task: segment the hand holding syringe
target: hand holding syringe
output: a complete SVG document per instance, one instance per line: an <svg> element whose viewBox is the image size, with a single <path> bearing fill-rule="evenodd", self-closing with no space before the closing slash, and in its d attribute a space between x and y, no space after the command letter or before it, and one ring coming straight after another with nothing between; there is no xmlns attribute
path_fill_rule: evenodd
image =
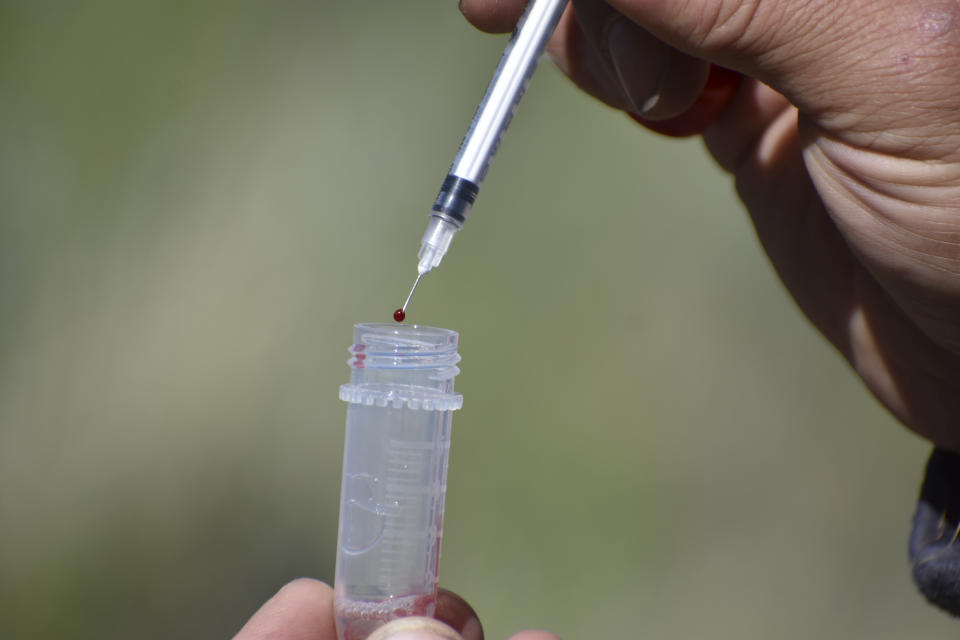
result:
<svg viewBox="0 0 960 640"><path fill-rule="evenodd" d="M418 257L418 275L403 306L394 313L394 319L402 323L414 291L424 275L439 265L448 250L454 236L462 227L478 193L496 151L552 34L567 4L567 0L533 0L529 5L503 55L495 73L432 208L428 225L422 239Z"/></svg>
<svg viewBox="0 0 960 640"><path fill-rule="evenodd" d="M662 101L682 106L672 91L703 81L699 74L669 67L675 52L650 59L667 46L628 30L654 26L660 36L691 55L763 76L763 84L750 76L710 88L705 101L676 110L688 135L711 127L707 146L724 167L737 173L737 188L744 197L769 258L808 317L839 347L880 401L912 429L949 450L960 450L957 426L960 324L946 321L960 308L956 271L942 268L950 257L942 251L955 245L929 236L933 220L940 236L956 231L957 157L958 119L957 47L946 46L957 33L951 11L939 13L928 3L885 3L867 0L850 12L848 4L823 0L807 3L778 0L762 3L769 11L749 13L748 19L726 21L718 37L707 37L704 16L740 16L748 2L640 0L615 4L631 15L595 20L580 15L580 36L558 46L560 57L588 56L661 78L658 84L606 77L603 69L573 68L572 79L589 90L610 82L598 96L613 104L621 99L619 92L646 98L653 87ZM285 589L260 611L236 640L262 640L265 636L334 639L331 589L302 581ZM960 614L955 537L916 535L911 546L915 576L928 597ZM524 0L464 0L461 5L475 23L519 9ZM923 501L916 517L917 534L944 527L942 507ZM810 166L820 177L841 175L823 199L811 181ZM929 486L948 501L957 487L932 474ZM821 132L815 139L797 137L795 104L803 106L804 133ZM608 3L583 3L581 7L614 10ZM628 630L637 618L631 609L623 614ZM798 20L813 15L806 29L797 30ZM837 227L857 232L842 237ZM544 640L542 631L525 638ZM913 56L919 42L925 55ZM866 225L893 219L897 224ZM839 157L845 165L827 163ZM901 197L890 198L892 186Z"/></svg>

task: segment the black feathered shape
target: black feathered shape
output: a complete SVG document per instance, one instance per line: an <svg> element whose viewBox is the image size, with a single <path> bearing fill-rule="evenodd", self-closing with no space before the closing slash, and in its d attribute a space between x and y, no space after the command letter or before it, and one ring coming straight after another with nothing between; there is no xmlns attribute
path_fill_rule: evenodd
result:
<svg viewBox="0 0 960 640"><path fill-rule="evenodd" d="M960 616L960 454L935 448L927 464L926 473L914 518L909 544L909 553L914 581L919 589L930 602L955 616Z"/></svg>

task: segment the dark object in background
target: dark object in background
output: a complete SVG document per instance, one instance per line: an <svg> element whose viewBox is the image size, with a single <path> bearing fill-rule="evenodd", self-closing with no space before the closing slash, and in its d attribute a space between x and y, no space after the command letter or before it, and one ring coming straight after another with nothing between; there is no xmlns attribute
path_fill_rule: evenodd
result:
<svg viewBox="0 0 960 640"><path fill-rule="evenodd" d="M919 589L930 602L955 616L960 616L960 454L935 448L927 464L926 473L915 515L909 543L909 553L914 581Z"/></svg>

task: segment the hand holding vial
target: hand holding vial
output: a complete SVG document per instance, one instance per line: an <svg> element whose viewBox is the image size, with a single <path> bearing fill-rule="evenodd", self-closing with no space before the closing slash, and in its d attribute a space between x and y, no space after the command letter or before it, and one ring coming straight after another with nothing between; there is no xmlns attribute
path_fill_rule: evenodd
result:
<svg viewBox="0 0 960 640"><path fill-rule="evenodd" d="M332 588L319 581L303 578L285 585L277 594L261 607L234 638L236 640L336 640ZM472 608L461 598L451 592L441 589L438 594L434 619L445 625L447 635L443 635L434 628L401 630L393 636L398 640L412 640L417 637L426 640L448 640L453 634L465 640L483 640L482 626ZM553 636L534 631L521 633L513 636L513 640L560 640ZM386 627L382 627L386 632L391 631Z"/></svg>
<svg viewBox="0 0 960 640"><path fill-rule="evenodd" d="M327 584L311 579L301 578L286 585L257 611L233 640L336 640L333 604L333 590ZM467 640L484 640L484 635L479 619L468 603L452 592L440 589L434 619L445 626L439 628L432 625L399 625L393 629L388 625L380 628L386 633L375 640L447 640L457 637ZM561 640L558 636L541 630L527 630L515 634L508 640ZM408 618L400 622L420 619Z"/></svg>
<svg viewBox="0 0 960 640"><path fill-rule="evenodd" d="M233 640L483 640L483 630L474 611L462 598L437 586L438 569L452 412L461 406L463 397L454 392L454 379L458 372L457 332L415 325L358 324L350 351L351 381L340 388L340 398L348 403L335 590L316 580L300 579L285 586L257 612ZM531 631L515 635L513 640L557 640L550 633Z"/></svg>

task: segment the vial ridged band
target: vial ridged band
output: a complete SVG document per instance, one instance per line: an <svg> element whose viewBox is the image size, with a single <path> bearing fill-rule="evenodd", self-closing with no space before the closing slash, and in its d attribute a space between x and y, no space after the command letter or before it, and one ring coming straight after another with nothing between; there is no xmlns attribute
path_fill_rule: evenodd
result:
<svg viewBox="0 0 960 640"><path fill-rule="evenodd" d="M463 397L460 393L448 394L429 389L415 387L408 389L401 389L394 385L378 385L369 383L360 385L350 384L342 384L339 391L339 399L350 403L370 406L398 408L406 407L414 410L435 411L447 411L462 409Z"/></svg>

